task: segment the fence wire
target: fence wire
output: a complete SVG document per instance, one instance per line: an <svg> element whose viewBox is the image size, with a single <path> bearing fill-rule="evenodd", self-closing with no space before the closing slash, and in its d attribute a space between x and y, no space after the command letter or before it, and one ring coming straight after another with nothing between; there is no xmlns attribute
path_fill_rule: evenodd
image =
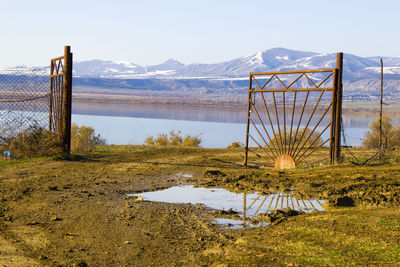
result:
<svg viewBox="0 0 400 267"><path fill-rule="evenodd" d="M49 120L49 100L50 68L39 68L35 69L29 68L17 68L11 69L0 68L0 137L6 138L14 136L19 132L33 126L48 128Z"/></svg>

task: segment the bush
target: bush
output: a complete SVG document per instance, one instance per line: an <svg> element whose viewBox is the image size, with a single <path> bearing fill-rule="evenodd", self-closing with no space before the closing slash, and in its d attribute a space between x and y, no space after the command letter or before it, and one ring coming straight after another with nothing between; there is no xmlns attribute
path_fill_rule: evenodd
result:
<svg viewBox="0 0 400 267"><path fill-rule="evenodd" d="M184 137L181 136L181 131L177 131L176 134L173 130L168 133L170 134L158 133L155 139L153 136L149 136L144 140L144 144L147 145L168 146L179 146L194 147L198 147L201 143L204 140L198 136L193 136L187 135Z"/></svg>
<svg viewBox="0 0 400 267"><path fill-rule="evenodd" d="M106 140L100 137L100 135L95 135L95 132L93 128L89 126L79 126L75 124L72 124L71 129L71 152L80 153L87 153L91 151L95 148L96 145L104 145L106 144Z"/></svg>
<svg viewBox="0 0 400 267"><path fill-rule="evenodd" d="M391 148L395 146L400 146L400 127L394 128L392 124L392 119L386 116L382 116L382 144L384 148ZM379 130L380 120L378 119L370 124L370 130L366 133L365 137L362 142L362 146L368 148L379 148Z"/></svg>
<svg viewBox="0 0 400 267"><path fill-rule="evenodd" d="M233 142L228 146L226 147L229 148L241 148L245 146L240 142L236 141L234 142Z"/></svg>
<svg viewBox="0 0 400 267"><path fill-rule="evenodd" d="M0 150L10 150L13 157L17 158L28 157L33 157L48 156L58 154L62 152L59 139L57 134L53 132L47 130L37 125L33 125L26 129L21 131L14 135L0 136Z"/></svg>

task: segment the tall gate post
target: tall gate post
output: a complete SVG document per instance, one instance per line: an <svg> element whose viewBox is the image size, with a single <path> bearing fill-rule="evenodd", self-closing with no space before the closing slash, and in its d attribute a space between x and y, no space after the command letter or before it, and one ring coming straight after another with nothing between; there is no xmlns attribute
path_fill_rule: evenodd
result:
<svg viewBox="0 0 400 267"><path fill-rule="evenodd" d="M338 71L337 88L336 100L335 121L335 132L334 139L335 137L334 146L334 163L338 163L340 159L341 139L341 129L342 107L342 96L343 86L342 82L343 64L343 54L344 53L341 52L337 53L337 58L336 67Z"/></svg>
<svg viewBox="0 0 400 267"><path fill-rule="evenodd" d="M247 166L248 160L248 151L249 137L250 119L251 108L252 84L252 76L250 73L249 78L249 86L248 97L248 101L247 120L246 132L245 147L245 151L244 166Z"/></svg>
<svg viewBox="0 0 400 267"><path fill-rule="evenodd" d="M62 136L62 146L63 152L69 154L71 147L71 123L72 101L72 54L70 51L70 46L64 46L64 69L63 92L64 96L63 100L62 129L63 129Z"/></svg>

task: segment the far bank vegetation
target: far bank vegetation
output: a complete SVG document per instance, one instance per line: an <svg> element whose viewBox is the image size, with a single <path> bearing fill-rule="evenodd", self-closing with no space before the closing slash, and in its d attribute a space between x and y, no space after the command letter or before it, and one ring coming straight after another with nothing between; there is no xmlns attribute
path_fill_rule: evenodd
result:
<svg viewBox="0 0 400 267"><path fill-rule="evenodd" d="M393 126L391 117L383 116L382 121L382 144L383 148L394 148L400 146L400 126L396 127ZM366 133L365 137L362 142L362 146L366 148L379 148L380 119L378 119L370 125L370 130Z"/></svg>
<svg viewBox="0 0 400 267"><path fill-rule="evenodd" d="M144 144L148 146L173 146L178 147L182 146L187 147L199 147L203 140L200 136L192 136L190 135L182 136L181 130L176 132L173 130L168 133L169 134L162 133L158 133L155 137L151 136L149 136L144 140Z"/></svg>

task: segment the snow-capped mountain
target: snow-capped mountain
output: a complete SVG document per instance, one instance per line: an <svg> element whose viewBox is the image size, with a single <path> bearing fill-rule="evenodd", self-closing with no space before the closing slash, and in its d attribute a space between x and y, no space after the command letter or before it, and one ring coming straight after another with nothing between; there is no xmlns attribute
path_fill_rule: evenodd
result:
<svg viewBox="0 0 400 267"><path fill-rule="evenodd" d="M124 61L117 61L95 60L75 62L73 66L74 84L74 90L89 90L93 92L100 89L116 91L120 89L134 91L159 92L162 96L167 92L179 95L196 94L245 94L247 89L247 81L249 72L334 68L336 64L336 53L323 54L312 52L291 50L283 48L274 48L239 58L214 64L184 64L178 61L171 59L161 64L149 66L142 66ZM358 99L359 96L368 99L372 96L379 94L380 82L380 57L360 57L355 55L344 53L343 72L344 96L354 95L348 99ZM393 98L400 100L400 58L392 57L383 57L385 79L385 92Z"/></svg>
<svg viewBox="0 0 400 267"><path fill-rule="evenodd" d="M74 76L79 77L116 78L178 78L187 77L220 78L230 78L247 77L250 72L281 70L332 68L336 66L336 53L326 54L320 54L313 52L298 51L281 48L274 48L250 55L228 61L212 64L184 64L178 61L171 59L159 65L147 66L140 66L133 63L121 61L109 61L97 60L74 62ZM380 66L378 57L360 57L350 54L344 54L344 78L348 79L364 77L376 72ZM394 58L384 57L385 71L389 74L400 74L400 58Z"/></svg>

